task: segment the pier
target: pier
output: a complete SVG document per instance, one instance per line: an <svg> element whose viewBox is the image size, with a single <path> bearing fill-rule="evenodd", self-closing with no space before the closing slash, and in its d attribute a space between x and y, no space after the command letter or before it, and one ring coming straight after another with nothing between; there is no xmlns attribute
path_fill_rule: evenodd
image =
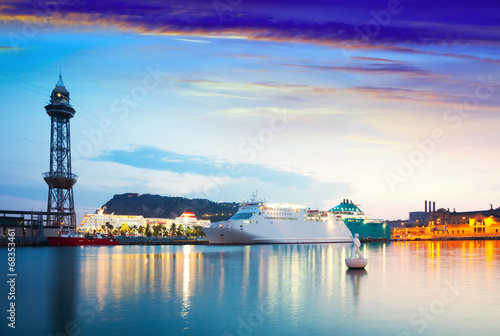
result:
<svg viewBox="0 0 500 336"><path fill-rule="evenodd" d="M28 211L6 210L0 210L0 245L7 245L7 230L15 231L16 245L46 245L47 243L45 236L47 235L51 236L56 235L60 227L58 226L48 225L49 219L48 221L49 216L54 215L54 211L50 213L42 211Z"/></svg>

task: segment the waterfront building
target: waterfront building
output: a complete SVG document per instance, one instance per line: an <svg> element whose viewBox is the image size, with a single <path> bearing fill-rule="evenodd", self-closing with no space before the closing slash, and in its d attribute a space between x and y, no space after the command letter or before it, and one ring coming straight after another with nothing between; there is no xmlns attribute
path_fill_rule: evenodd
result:
<svg viewBox="0 0 500 336"><path fill-rule="evenodd" d="M445 238L490 237L500 237L500 207L494 210L492 204L490 210L480 210L461 212L451 211L448 209L441 208L429 214L429 225L420 227L403 227L394 228L391 233L391 238L398 239L420 239Z"/></svg>
<svg viewBox="0 0 500 336"><path fill-rule="evenodd" d="M410 221L413 221L423 223L427 223L428 219L428 214L427 212L419 211L409 212L409 217Z"/></svg>
<svg viewBox="0 0 500 336"><path fill-rule="evenodd" d="M436 235L441 236L477 236L500 235L500 207L495 209L494 210L492 205L489 210L481 210L461 212L451 211L448 209L440 209L430 217L429 225L433 228Z"/></svg>
<svg viewBox="0 0 500 336"><path fill-rule="evenodd" d="M396 228L404 228L417 227L428 226L429 218L433 212L435 212L436 203L430 201L424 200L424 211L413 211L409 212L409 219L401 220L402 219L394 220L388 220L387 223L391 229Z"/></svg>
<svg viewBox="0 0 500 336"><path fill-rule="evenodd" d="M85 214L78 230L91 231L99 229L103 226L111 228L120 228L123 224L127 224L130 228L135 227L139 228L141 226L153 226L160 225L169 227L173 224L179 225L183 225L183 227L187 227L202 226L211 222L208 220L198 220L193 212L186 211L180 216L174 219L162 218L145 218L142 216L126 215L104 214L105 207L92 214Z"/></svg>
<svg viewBox="0 0 500 336"><path fill-rule="evenodd" d="M147 222L143 216L120 215L110 214L105 214L104 212L106 208L98 209L96 213L92 214L84 214L83 219L78 229L85 231L99 229L103 226L113 228L120 228L123 224L127 224L129 227L138 226L146 226Z"/></svg>
<svg viewBox="0 0 500 336"><path fill-rule="evenodd" d="M160 225L163 226L170 227L174 222L174 220L173 219L163 218L145 218L147 225L152 226Z"/></svg>
<svg viewBox="0 0 500 336"><path fill-rule="evenodd" d="M203 225L212 223L209 221L211 220L198 220L195 215L194 212L191 212L186 210L181 216L175 218L173 222L177 225L182 225L185 227L203 226Z"/></svg>

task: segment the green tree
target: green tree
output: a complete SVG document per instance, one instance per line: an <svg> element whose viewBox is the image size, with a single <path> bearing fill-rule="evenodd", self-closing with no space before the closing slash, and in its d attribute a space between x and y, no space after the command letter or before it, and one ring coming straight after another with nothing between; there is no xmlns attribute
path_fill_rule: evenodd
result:
<svg viewBox="0 0 500 336"><path fill-rule="evenodd" d="M176 224L174 223L172 223L170 227L170 234L171 236L175 236L176 234Z"/></svg>
<svg viewBox="0 0 500 336"><path fill-rule="evenodd" d="M161 227L160 225L156 225L152 227L153 235L153 236L158 237L160 236L161 232Z"/></svg>
<svg viewBox="0 0 500 336"><path fill-rule="evenodd" d="M193 236L199 237L201 236L205 236L205 234L201 226L195 226L193 229Z"/></svg>
<svg viewBox="0 0 500 336"><path fill-rule="evenodd" d="M176 231L176 235L179 236L183 236L184 234L184 229L182 225L179 225L179 226Z"/></svg>
<svg viewBox="0 0 500 336"><path fill-rule="evenodd" d="M146 228L145 227L141 225L140 227L139 225L138 232L139 234L144 235L146 231Z"/></svg>
<svg viewBox="0 0 500 336"><path fill-rule="evenodd" d="M120 228L119 230L121 235L124 235L130 231L130 227L129 226L127 223L123 223Z"/></svg>

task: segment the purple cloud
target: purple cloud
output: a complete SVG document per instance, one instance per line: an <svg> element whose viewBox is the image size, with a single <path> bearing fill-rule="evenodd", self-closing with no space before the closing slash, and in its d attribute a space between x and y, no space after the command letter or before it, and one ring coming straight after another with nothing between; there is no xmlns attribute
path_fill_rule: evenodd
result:
<svg viewBox="0 0 500 336"><path fill-rule="evenodd" d="M498 27L500 9L497 5L481 0L468 5L461 3L445 1L438 4L434 2L418 2L401 1L398 13L384 16L388 10L385 2L375 3L368 1L356 2L356 6L349 4L327 4L318 0L303 2L291 1L254 1L250 3L233 1L161 1L153 0L137 2L133 1L81 1L47 3L52 10L47 13L55 24L106 24L140 32L191 35L206 35L239 34L249 39L298 42L339 46L348 49L379 49L381 45L390 48L405 45L452 44L498 44L500 40L500 31ZM7 20L23 19L29 16L43 16L44 10L39 4L34 6L32 2L7 0L0 9L0 18Z"/></svg>

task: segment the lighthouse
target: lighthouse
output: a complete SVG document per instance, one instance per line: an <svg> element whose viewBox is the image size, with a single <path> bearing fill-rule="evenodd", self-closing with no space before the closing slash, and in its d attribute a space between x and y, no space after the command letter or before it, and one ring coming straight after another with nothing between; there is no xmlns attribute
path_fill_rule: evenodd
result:
<svg viewBox="0 0 500 336"><path fill-rule="evenodd" d="M69 93L64 84L60 73L58 81L50 96L50 103L44 107L51 120L50 151L50 168L49 172L44 173L43 177L48 186L47 224L64 227L75 228L76 224L76 219L73 194L73 186L77 180L77 176L72 174L71 163L70 130L70 119L75 115L75 110L71 107Z"/></svg>

